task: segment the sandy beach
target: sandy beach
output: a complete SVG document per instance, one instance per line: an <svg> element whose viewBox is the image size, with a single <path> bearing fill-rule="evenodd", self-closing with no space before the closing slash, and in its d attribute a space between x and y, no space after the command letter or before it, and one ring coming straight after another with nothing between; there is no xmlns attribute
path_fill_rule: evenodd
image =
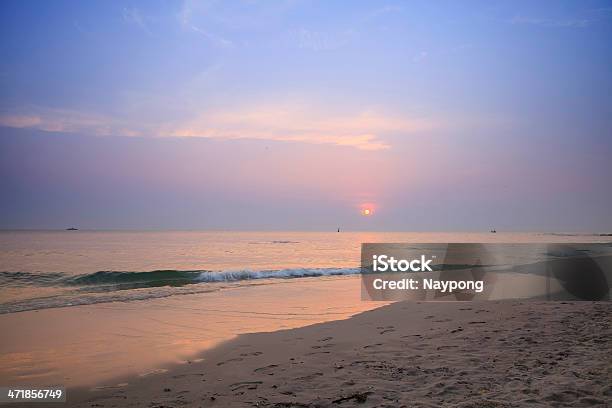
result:
<svg viewBox="0 0 612 408"><path fill-rule="evenodd" d="M609 406L612 395L612 359L610 352L612 310L609 302L507 302L400 302L362 313L348 319L281 331L241 335L206 352L194 361L169 367L167 371L145 377L117 379L117 386L101 389L73 389L68 391L68 407L296 407L425 407L448 406L473 407L557 406Z"/></svg>
<svg viewBox="0 0 612 408"><path fill-rule="evenodd" d="M103 387L114 384L115 378L146 376L157 372L167 365L183 363L241 334L291 329L323 322L340 320L380 306L381 302L358 301L360 279L354 276L303 278L269 281L201 293L130 302L116 302L0 314L0 328L4 330L0 340L0 384L16 386L34 386L58 384L68 387Z"/></svg>
<svg viewBox="0 0 612 408"><path fill-rule="evenodd" d="M612 0L513 1L342 1L302 0L55 1L0 1L0 274L0 407L125 408L343 408L347 407L410 408L612 407L612 20Z"/></svg>
<svg viewBox="0 0 612 408"><path fill-rule="evenodd" d="M67 407L212 407L473 406L609 406L612 378L610 302L542 301L548 289L555 295L560 286L608 289L592 276L609 280L610 257L595 256L610 249L598 235L562 236L532 233L511 234L395 233L322 233L96 232L80 232L76 235L56 232L0 233L3 263L13 272L1 273L0 329L0 384L18 388L67 387ZM356 265L362 242L420 242L510 242L524 250L517 256L484 258L494 271L487 274L487 300L439 301L433 295L406 301L400 296L381 301L363 300L364 281ZM552 269L550 281L539 274L543 258L565 254L548 248L548 241L567 243L579 238L588 245L592 270L577 264L568 269L581 272L577 281ZM451 264L474 264L460 258ZM521 261L512 269L514 259Z"/></svg>

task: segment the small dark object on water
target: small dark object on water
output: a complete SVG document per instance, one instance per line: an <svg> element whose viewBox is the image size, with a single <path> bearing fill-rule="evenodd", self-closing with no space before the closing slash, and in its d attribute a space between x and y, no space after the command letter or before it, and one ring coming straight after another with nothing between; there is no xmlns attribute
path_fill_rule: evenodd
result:
<svg viewBox="0 0 612 408"><path fill-rule="evenodd" d="M489 232L494 233L498 232L494 229L493 229Z"/></svg>
<svg viewBox="0 0 612 408"><path fill-rule="evenodd" d="M72 227L68 228L67 227L66 231L76 231L79 229Z"/></svg>

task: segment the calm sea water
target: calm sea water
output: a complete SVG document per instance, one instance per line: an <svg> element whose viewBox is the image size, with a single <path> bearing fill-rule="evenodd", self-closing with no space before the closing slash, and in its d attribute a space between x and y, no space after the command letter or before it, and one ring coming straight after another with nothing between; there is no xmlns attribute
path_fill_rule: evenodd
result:
<svg viewBox="0 0 612 408"><path fill-rule="evenodd" d="M294 328L344 318L382 306L387 303L362 301L358 272L361 242L443 243L452 242L488 242L511 243L538 242L608 242L611 238L592 235L510 234L420 233L204 232L0 231L0 380L0 384L13 385L119 386L127 376L156 374L169 364L180 364L201 356L201 352L241 334Z"/></svg>
<svg viewBox="0 0 612 408"><path fill-rule="evenodd" d="M611 238L590 234L505 233L392 233L358 232L205 232L166 231L162 232L112 231L2 231L0 237L0 313L99 303L132 301L221 290L238 285L262 284L277 279L358 274L361 242L397 242L420 243L475 242L521 243L528 242L606 242Z"/></svg>

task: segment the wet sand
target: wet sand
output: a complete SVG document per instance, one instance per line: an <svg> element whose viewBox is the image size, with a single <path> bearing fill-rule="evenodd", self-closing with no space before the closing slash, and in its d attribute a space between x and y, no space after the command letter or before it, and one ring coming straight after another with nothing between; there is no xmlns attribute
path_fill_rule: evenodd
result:
<svg viewBox="0 0 612 408"><path fill-rule="evenodd" d="M71 389L68 393L68 407L275 407L421 407L608 406L612 398L612 307L609 302L506 302L401 302L363 313L348 319L275 332L242 335L204 353L201 360L171 367L167 372L140 378L117 379L118 386L95 391L88 389Z"/></svg>
<svg viewBox="0 0 612 408"><path fill-rule="evenodd" d="M82 386L107 386L118 377L136 377L158 372L169 364L184 362L240 334L260 332L269 332L306 326L322 322L344 319L363 311L379 307L386 303L359 301L360 279L356 276L337 276L339 277L301 278L282 280L261 280L211 292L132 302L117 302L4 314L0 315L0 385L27 386L37 387L56 384L69 387Z"/></svg>

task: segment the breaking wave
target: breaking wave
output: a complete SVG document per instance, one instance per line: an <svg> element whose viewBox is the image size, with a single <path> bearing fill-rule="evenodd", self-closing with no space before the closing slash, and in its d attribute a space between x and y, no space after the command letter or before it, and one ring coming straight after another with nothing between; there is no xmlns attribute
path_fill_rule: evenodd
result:
<svg viewBox="0 0 612 408"><path fill-rule="evenodd" d="M290 269L268 270L255 271L251 270L230 270L217 272L204 270L159 270L143 272L100 271L91 274L81 275L67 279L65 283L74 285L127 284L141 284L145 286L157 286L162 285L175 286L211 282L230 282L259 279L280 279L359 274L360 268L292 268Z"/></svg>
<svg viewBox="0 0 612 408"><path fill-rule="evenodd" d="M32 310L113 302L125 302L181 295L212 292L237 285L248 284L267 284L265 281L255 283L259 280L271 280L348 275L358 274L361 268L293 268L274 270L230 270L217 272L204 270L158 270L145 272L127 271L102 271L74 276L68 276L58 273L51 273L42 275L17 272L0 272L0 283L11 286L34 286L57 287L57 295L38 297L0 303L0 314Z"/></svg>

